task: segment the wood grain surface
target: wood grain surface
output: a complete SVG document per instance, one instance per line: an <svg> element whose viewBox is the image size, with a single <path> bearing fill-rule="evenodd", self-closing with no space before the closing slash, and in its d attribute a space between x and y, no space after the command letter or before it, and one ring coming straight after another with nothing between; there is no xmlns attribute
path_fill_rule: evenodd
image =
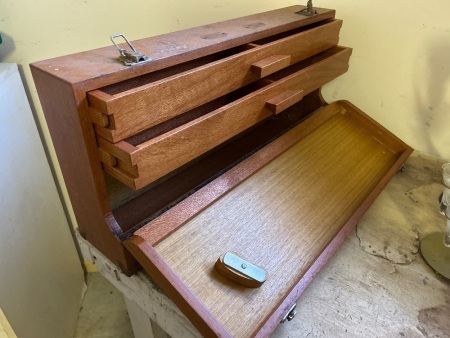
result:
<svg viewBox="0 0 450 338"><path fill-rule="evenodd" d="M221 148L219 152L213 152L166 179L149 185L142 189L136 191L124 185L107 175L110 200L115 218L124 231L134 231L168 209L168 205L175 214L186 215L181 207L183 199L220 175L229 182L236 180L228 174L235 171L233 167L248 157L248 156L277 138L284 138L283 134L290 130L307 116L326 104L322 101L319 89L312 93L304 97L301 101L275 117L270 119ZM172 230L176 229L176 225L166 219L160 233L155 235L157 239L168 234L162 231L169 228ZM289 147L288 143L283 147ZM236 178L242 177L238 174Z"/></svg>
<svg viewBox="0 0 450 338"><path fill-rule="evenodd" d="M128 185L132 182L131 188L138 189L158 179L210 150L254 125L269 117L274 113L265 105L272 100L287 91L302 91L304 95L308 94L347 71L351 48L336 47L313 57L311 62L304 68L299 64L294 65L292 70L287 69L285 76L272 84L249 94L240 99L204 115L188 123L155 138L134 147L123 141L113 144L101 138L98 139L99 148L124 161L137 167L138 176L130 175L130 170L124 171L117 167L109 167L105 162L105 170L110 174ZM286 109L290 104L283 105L279 104L274 112L279 113L281 108ZM123 180L123 174L128 174L129 179ZM293 96L298 99L298 95Z"/></svg>
<svg viewBox="0 0 450 338"><path fill-rule="evenodd" d="M39 68L55 77L71 84L84 83L84 91L90 91L121 81L129 79L211 54L245 44L252 41L309 25L335 17L335 10L317 8L318 15L311 17L307 17L294 13L305 6L292 6L262 13L210 24L181 31L138 40L130 42L139 52L152 57L152 61L133 67L128 67L117 61L118 51L115 46L101 48L33 63L34 67ZM212 34L225 31L226 35L218 36ZM123 43L119 45L125 47Z"/></svg>
<svg viewBox="0 0 450 338"><path fill-rule="evenodd" d="M136 261L114 236L107 224L104 217L109 211L109 205L102 168L100 164L100 156L104 156L104 161L115 160L107 154L99 154L92 125L88 115L86 102L83 98L85 94L80 88L74 87L63 81L54 77L38 68L31 67L32 73L57 155L80 233L103 252L109 259L119 266L128 274L136 273L138 267Z"/></svg>
<svg viewBox="0 0 450 338"><path fill-rule="evenodd" d="M107 129L98 126L96 130L97 134L112 142L116 142L174 117L226 94L261 78L337 45L342 21L336 20L320 26L242 52L242 48L226 52L233 55L221 59L221 54L208 56L204 61L193 62L192 69L185 65L179 65L180 71L172 68L149 74L128 82L124 82L88 93L88 99L92 108L106 115L114 115ZM280 62L266 59L278 55L284 55ZM260 69L259 73L253 71L255 67Z"/></svg>
<svg viewBox="0 0 450 338"><path fill-rule="evenodd" d="M302 277L355 212L388 173L393 176L392 167L399 166L398 159L411 150L400 141L389 141L389 147L385 146L377 131L377 125L369 119L362 123L359 119L365 120L351 105L341 103L329 106L320 111L335 110L329 119L288 150L194 218L155 247L160 255L189 288L234 337L245 337L255 334ZM216 260L225 251L233 251L268 271L268 279L261 288L254 290L240 287L224 278L212 269ZM145 240L145 231L139 231L139 237Z"/></svg>

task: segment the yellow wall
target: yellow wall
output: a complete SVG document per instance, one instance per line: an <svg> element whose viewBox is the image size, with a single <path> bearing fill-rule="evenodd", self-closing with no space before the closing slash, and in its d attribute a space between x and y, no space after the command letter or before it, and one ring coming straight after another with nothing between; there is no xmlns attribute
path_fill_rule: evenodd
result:
<svg viewBox="0 0 450 338"><path fill-rule="evenodd" d="M354 48L349 72L327 87L323 94L331 101L344 98L349 100L412 146L421 151L450 160L450 21L448 17L450 10L450 0L423 1L399 0L395 1L381 0L374 1L348 0L316 0L314 5L337 9L337 16L344 20L340 43Z"/></svg>
<svg viewBox="0 0 450 338"><path fill-rule="evenodd" d="M324 93L327 100L348 99L416 149L450 160L450 133L445 131L450 125L447 111L450 107L450 92L446 86L450 76L450 2L446 0L436 0L432 2L399 0L395 1L315 0L314 6L337 9L337 18L345 19L340 43L354 48L349 72L325 88ZM71 0L43 0L39 1L11 0L1 0L0 5L0 28L5 42L0 47L0 61L18 63L22 67L52 158L55 158L28 66L30 62L109 45L109 36L113 33L122 32L132 40L195 26L295 4L306 4L306 0L302 1L249 0L229 1L208 0L186 1L167 0L163 1Z"/></svg>

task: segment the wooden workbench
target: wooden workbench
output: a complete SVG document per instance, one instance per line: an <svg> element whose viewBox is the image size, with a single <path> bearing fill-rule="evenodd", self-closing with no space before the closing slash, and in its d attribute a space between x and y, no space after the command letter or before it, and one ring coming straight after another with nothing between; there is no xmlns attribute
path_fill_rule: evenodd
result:
<svg viewBox="0 0 450 338"><path fill-rule="evenodd" d="M437 274L424 262L419 250L420 240L430 233L444 230L445 219L438 211L438 196L442 190L441 179L441 160L415 151L406 163L404 170L396 174L331 260L319 274L297 302L297 316L291 321L280 325L271 337L450 337L450 282ZM134 331L137 337L164 337L168 334L173 337L194 337L199 335L194 327L143 271L129 278L123 274L97 250L79 236L79 242L85 259L94 262L101 273L124 294Z"/></svg>

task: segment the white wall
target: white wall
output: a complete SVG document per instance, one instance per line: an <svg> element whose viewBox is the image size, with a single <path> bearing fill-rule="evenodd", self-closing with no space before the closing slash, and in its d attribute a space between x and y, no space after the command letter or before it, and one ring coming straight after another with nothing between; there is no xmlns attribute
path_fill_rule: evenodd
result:
<svg viewBox="0 0 450 338"><path fill-rule="evenodd" d="M75 329L84 283L83 271L59 196L37 130L16 65L0 63L0 233L0 306L17 335L22 338L72 337Z"/></svg>
<svg viewBox="0 0 450 338"><path fill-rule="evenodd" d="M450 104L450 93L446 86L450 72L449 66L450 54L450 0L436 0L432 2L400 0L396 1L378 0L359 1L355 0L314 0L314 6L337 9L337 18L345 19L340 43L354 48L349 72L325 88L324 93L327 100L348 99L418 150L450 160L450 134L445 131L449 125L447 115ZM4 44L0 46L0 60L21 64L53 158L55 158L28 67L30 62L109 45L109 36L113 33L122 32L132 40L145 37L295 4L306 4L307 1L259 0L221 1L215 0L180 1L172 0L160 1L138 0L131 2L112 0L47 0L35 1L3 0L0 4L0 30L6 35Z"/></svg>

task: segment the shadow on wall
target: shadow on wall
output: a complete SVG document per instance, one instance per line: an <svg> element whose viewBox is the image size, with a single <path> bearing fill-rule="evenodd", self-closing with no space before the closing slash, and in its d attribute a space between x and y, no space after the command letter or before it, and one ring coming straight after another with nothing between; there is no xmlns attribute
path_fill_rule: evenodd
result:
<svg viewBox="0 0 450 338"><path fill-rule="evenodd" d="M417 60L414 81L414 87L416 103L416 119L419 124L417 131L422 134L418 136L424 144L424 149L429 149L430 153L435 154L440 157L450 159L450 148L443 153L442 150L444 144L449 144L450 139L450 135L449 131L450 127L450 92L449 88L450 76L450 41L441 37L429 41L425 44L425 48L422 53L422 57Z"/></svg>
<svg viewBox="0 0 450 338"><path fill-rule="evenodd" d="M9 36L2 32L0 32L2 42L0 45L0 62L4 62L2 61L15 50L15 44L13 39Z"/></svg>

